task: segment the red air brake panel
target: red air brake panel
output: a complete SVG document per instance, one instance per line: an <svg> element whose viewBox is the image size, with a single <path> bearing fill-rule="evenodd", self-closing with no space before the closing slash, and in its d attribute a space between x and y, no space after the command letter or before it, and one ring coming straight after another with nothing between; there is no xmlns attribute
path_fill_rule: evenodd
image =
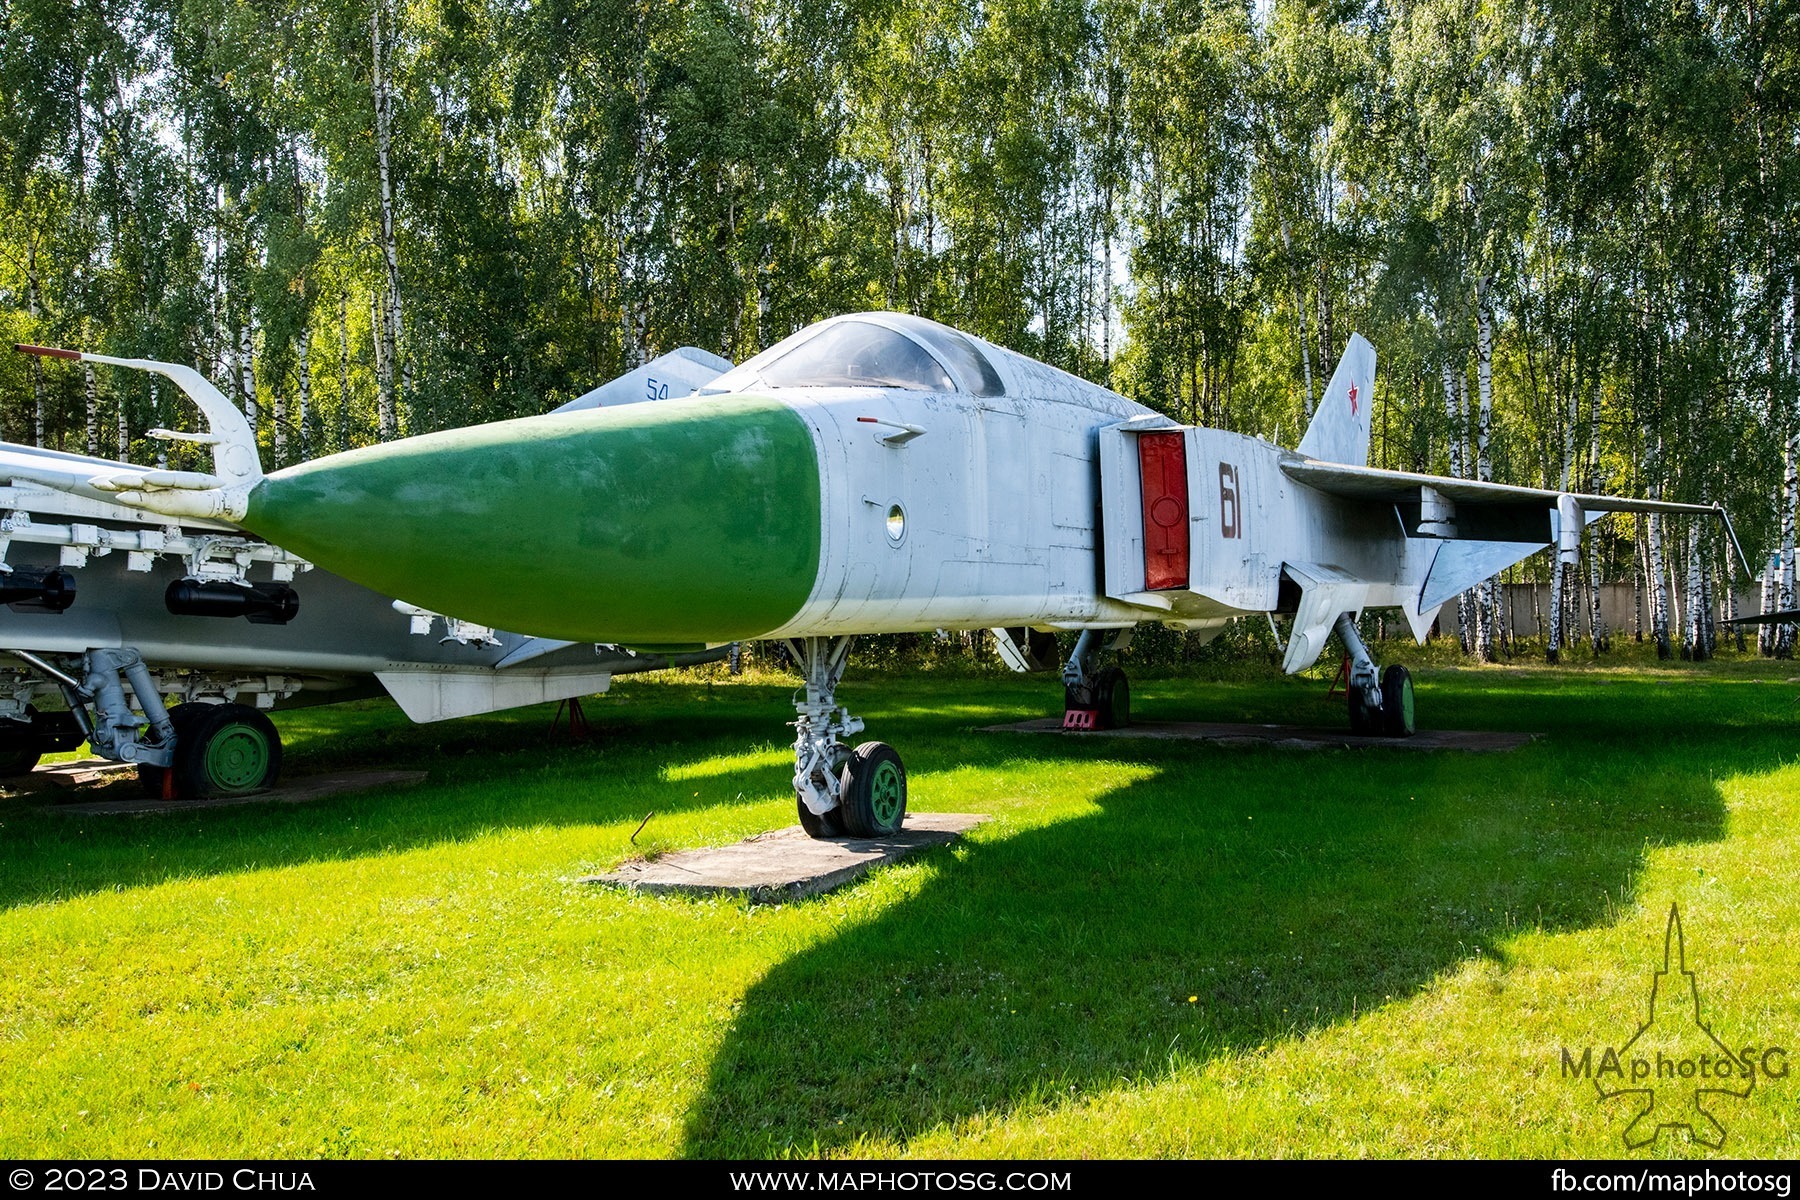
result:
<svg viewBox="0 0 1800 1200"><path fill-rule="evenodd" d="M1180 431L1142 433L1138 438L1145 556L1145 590L1160 590L1186 588L1189 581L1189 504L1184 433Z"/></svg>

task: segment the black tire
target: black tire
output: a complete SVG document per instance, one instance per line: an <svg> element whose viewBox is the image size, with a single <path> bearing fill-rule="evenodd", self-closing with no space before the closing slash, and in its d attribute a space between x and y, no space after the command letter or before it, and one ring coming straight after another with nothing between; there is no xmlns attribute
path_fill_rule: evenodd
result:
<svg viewBox="0 0 1800 1200"><path fill-rule="evenodd" d="M899 831L904 819L907 797L906 773L900 757L892 747L882 742L869 742L859 745L843 768L841 813L844 831L848 836L868 838L889 836Z"/></svg>
<svg viewBox="0 0 1800 1200"><path fill-rule="evenodd" d="M1130 687L1128 679L1123 670L1115 666L1109 666L1099 672L1093 685L1094 707L1098 714L1098 724L1101 729L1127 728L1131 722Z"/></svg>
<svg viewBox="0 0 1800 1200"><path fill-rule="evenodd" d="M27 705L24 711L27 720L22 722L7 719L0 723L0 730L11 744L0 750L0 778L11 778L26 775L34 769L42 757L44 750L33 728L38 714L34 706Z"/></svg>
<svg viewBox="0 0 1800 1200"><path fill-rule="evenodd" d="M42 757L42 751L34 748L19 748L0 752L0 778L14 778L29 774L36 766Z"/></svg>
<svg viewBox="0 0 1800 1200"><path fill-rule="evenodd" d="M168 713L175 730L176 743L178 748L186 734L185 730L195 719L205 714L213 705L196 702L189 702L169 707ZM150 764L140 764L137 769L137 778L143 794L152 799L163 799L163 780L166 769Z"/></svg>
<svg viewBox="0 0 1800 1200"><path fill-rule="evenodd" d="M814 814L802 798L796 792L796 801L799 823L804 832L813 839L826 840L841 838L844 832L841 819L842 812L841 807L830 810L824 814Z"/></svg>
<svg viewBox="0 0 1800 1200"><path fill-rule="evenodd" d="M246 706L230 703L208 706L185 727L178 727L174 769L176 794L184 798L244 794L272 786L278 780L282 751L279 735L266 715Z"/></svg>
<svg viewBox="0 0 1800 1200"><path fill-rule="evenodd" d="M1382 678L1382 692L1381 727L1384 734L1390 737L1409 737L1415 732L1413 684L1408 670L1399 664L1386 668Z"/></svg>
<svg viewBox="0 0 1800 1200"><path fill-rule="evenodd" d="M1351 732L1357 736L1372 735L1378 732L1380 715L1379 711L1370 708L1365 702L1363 691L1359 685L1351 683L1347 690L1349 720Z"/></svg>

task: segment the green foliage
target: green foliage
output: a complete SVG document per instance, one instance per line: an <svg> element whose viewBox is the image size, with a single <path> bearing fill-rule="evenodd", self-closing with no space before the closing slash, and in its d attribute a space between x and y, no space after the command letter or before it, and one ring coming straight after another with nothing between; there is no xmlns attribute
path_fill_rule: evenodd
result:
<svg viewBox="0 0 1800 1200"><path fill-rule="evenodd" d="M248 371L269 447L299 454L299 392L309 393L308 454L375 436L377 318L385 291L370 19L383 13L402 322L396 376L407 431L542 412L657 352L692 343L740 359L824 315L877 306L925 313L1105 383L1183 419L1296 441L1351 328L1367 332L1382 352L1374 455L1380 465L1474 472L1483 440L1496 478L1725 500L1758 561L1777 539L1779 460L1799 407L1800 27L1790 4L1709 8L1438 0L1147 7L1110 0L1013 0L932 6L885 0L596 0L338 0L315 4L237 0L17 0L0 15L0 307L23 337L198 363L237 389ZM78 372L0 363L0 432L79 447L91 417ZM101 376L100 439L123 416L129 452L150 455L143 428L185 419L149 380ZM1491 431L1476 429L1477 323L1487 316L1494 339Z"/></svg>

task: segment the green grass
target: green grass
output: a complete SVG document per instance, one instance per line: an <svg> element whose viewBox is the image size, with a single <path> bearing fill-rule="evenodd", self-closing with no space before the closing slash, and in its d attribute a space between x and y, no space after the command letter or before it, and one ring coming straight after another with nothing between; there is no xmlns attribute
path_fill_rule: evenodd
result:
<svg viewBox="0 0 1800 1200"><path fill-rule="evenodd" d="M843 698L907 758L914 808L991 814L963 846L883 871L835 895L780 907L632 896L573 882L635 854L726 842L794 820L785 729L792 680L627 679L587 708L600 736L578 747L549 738L547 709L418 728L384 705L301 710L280 718L293 775L357 765L424 766L428 783L310 803L128 818L41 813L24 797L0 801L0 1156L1235 1155L1620 1155L1626 1105L1559 1076L1559 1048L1622 1043L1642 1019L1670 902L1680 902L1705 1016L1729 1044L1800 1044L1799 666L1749 661L1659 666L1627 653L1627 667L1429 668L1418 679L1422 725L1543 731L1546 737L1510 755L1293 750L974 732L978 726L1048 714L1061 698L1049 680L975 675L853 677ZM1239 671L1231 679L1139 678L1134 703L1143 718L1340 722L1322 681ZM1732 1155L1800 1154L1800 1077L1718 1104ZM1659 1153L1705 1153L1665 1132Z"/></svg>

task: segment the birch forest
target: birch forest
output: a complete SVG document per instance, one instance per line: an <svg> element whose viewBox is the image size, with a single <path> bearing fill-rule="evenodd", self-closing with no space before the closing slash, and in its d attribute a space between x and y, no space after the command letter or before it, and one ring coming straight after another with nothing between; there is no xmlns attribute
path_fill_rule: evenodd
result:
<svg viewBox="0 0 1800 1200"><path fill-rule="evenodd" d="M1295 443L1351 331L1378 347L1374 465L1542 486L1727 504L1768 610L1795 607L1795 517L1800 485L1800 0L1268 0L1157 4L1105 0L0 0L0 323L5 339L193 363L244 407L273 466L401 435L545 411L661 352L690 343L740 360L808 323L840 312L883 307L922 313L1102 383L1178 418ZM1547 654L1600 653L1621 636L1655 640L1661 653L1703 657L1727 641L1737 566L1716 522L1612 516L1594 526L1575 568L1542 555L1509 574L1553 585ZM144 431L195 419L153 377L0 354L0 437L139 462L172 453ZM1507 624L1490 582L1444 612L1442 630L1484 658L1507 652ZM1634 582L1644 598L1636 628L1608 629L1598 613L1602 582ZM1749 652L1792 654L1792 626L1766 627Z"/></svg>

